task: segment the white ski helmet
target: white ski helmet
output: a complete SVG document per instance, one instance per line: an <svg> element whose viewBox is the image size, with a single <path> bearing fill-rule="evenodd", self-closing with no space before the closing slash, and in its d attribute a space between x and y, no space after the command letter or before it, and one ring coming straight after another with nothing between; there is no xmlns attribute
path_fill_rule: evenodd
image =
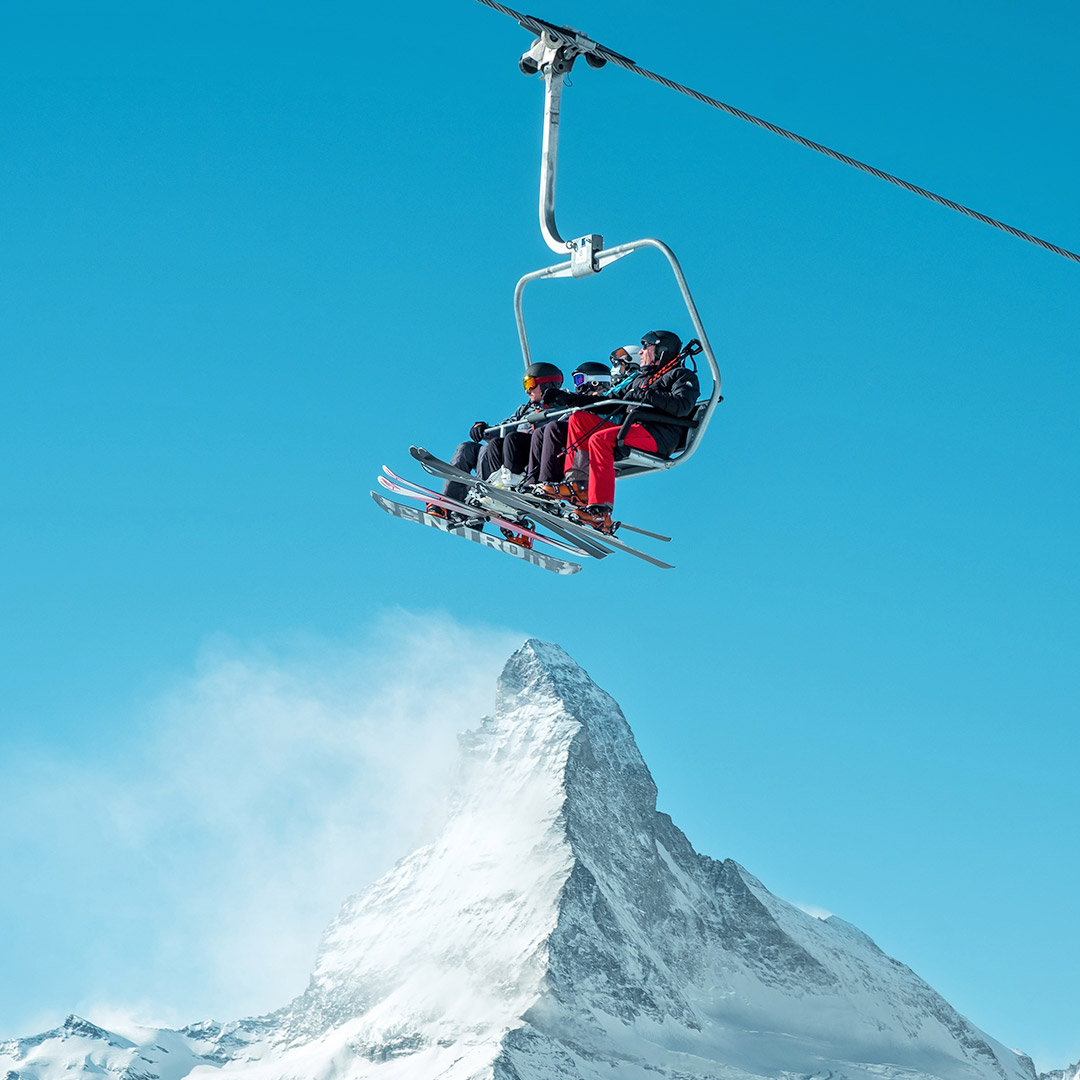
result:
<svg viewBox="0 0 1080 1080"><path fill-rule="evenodd" d="M622 379L636 371L640 368L641 345L631 345L620 346L610 354L611 371L613 379Z"/></svg>

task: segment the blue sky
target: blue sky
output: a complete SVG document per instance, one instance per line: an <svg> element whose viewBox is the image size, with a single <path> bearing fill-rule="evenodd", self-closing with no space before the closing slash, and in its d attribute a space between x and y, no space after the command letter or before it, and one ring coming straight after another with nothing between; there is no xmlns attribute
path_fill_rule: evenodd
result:
<svg viewBox="0 0 1080 1080"><path fill-rule="evenodd" d="M72 1011L123 1010L181 1021L269 1009L303 986L322 923L423 830L416 782L439 768L411 752L418 729L438 748L487 706L499 662L526 634L560 642L622 703L660 788L660 803L704 853L738 859L782 897L841 914L914 969L978 1025L1048 1068L1080 1060L1077 813L1077 433L1080 267L615 69L577 71L564 99L558 220L565 235L660 236L679 254L721 362L726 399L696 460L666 477L628 482L618 496L624 518L673 534L671 573L613 557L567 581L380 515L366 495L382 462L408 472L410 442L448 453L475 419L505 416L520 400L520 363L510 300L518 277L552 261L535 222L543 86L516 71L527 34L479 3L261 5L6 4L0 15L0 355L3 359L0 729L1 950L0 1037L33 1033ZM1076 184L1080 13L1067 3L751 4L556 2L535 14L577 27L641 64L1075 251L1080 245ZM661 262L641 253L591 281L536 284L525 296L535 355L570 368L658 325L687 331Z"/></svg>

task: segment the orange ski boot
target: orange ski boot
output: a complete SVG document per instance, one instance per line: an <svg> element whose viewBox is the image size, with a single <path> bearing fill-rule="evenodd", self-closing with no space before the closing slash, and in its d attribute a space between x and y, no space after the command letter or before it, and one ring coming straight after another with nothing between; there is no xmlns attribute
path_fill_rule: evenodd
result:
<svg viewBox="0 0 1080 1080"><path fill-rule="evenodd" d="M541 497L559 501L564 501L576 506L584 506L587 500L584 488L570 481L559 481L536 485L533 489L534 494Z"/></svg>
<svg viewBox="0 0 1080 1080"><path fill-rule="evenodd" d="M571 520L575 520L580 524L589 526L600 532L610 535L614 534L617 525L611 518L611 507L603 504L595 504L585 507L580 507L571 515Z"/></svg>

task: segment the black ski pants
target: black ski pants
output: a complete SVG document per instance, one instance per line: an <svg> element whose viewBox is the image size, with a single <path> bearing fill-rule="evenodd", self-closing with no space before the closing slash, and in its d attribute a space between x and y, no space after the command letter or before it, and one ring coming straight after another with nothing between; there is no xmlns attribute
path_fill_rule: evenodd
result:
<svg viewBox="0 0 1080 1080"><path fill-rule="evenodd" d="M557 483L564 478L564 460L568 427L568 421L553 421L532 433L529 454L529 465L527 477L531 483Z"/></svg>
<svg viewBox="0 0 1080 1080"><path fill-rule="evenodd" d="M458 445L451 457L449 463L457 468L469 473L476 471L481 478L486 478L486 474L479 471L478 466L482 445L478 442L467 440ZM447 497L459 501L463 500L469 489L465 483L453 480L447 480L443 487L443 494Z"/></svg>
<svg viewBox="0 0 1080 1080"><path fill-rule="evenodd" d="M522 474L526 472L529 459L532 431L512 431L501 439L492 440L489 445L492 449L492 458L496 463L492 471L500 466L505 466L511 473ZM500 447L496 448L495 443L501 443Z"/></svg>
<svg viewBox="0 0 1080 1080"><path fill-rule="evenodd" d="M486 479L504 464L512 473L524 473L529 459L531 432L513 431L502 437L497 437L484 444L468 441L461 443L450 458L450 464L466 472L475 472L480 479ZM442 490L449 499L463 500L469 487L461 481L447 480Z"/></svg>

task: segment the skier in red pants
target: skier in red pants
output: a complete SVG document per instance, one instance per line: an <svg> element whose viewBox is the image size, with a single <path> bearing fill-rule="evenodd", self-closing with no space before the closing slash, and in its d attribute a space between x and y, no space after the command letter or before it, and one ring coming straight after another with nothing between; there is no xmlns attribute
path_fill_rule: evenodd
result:
<svg viewBox="0 0 1080 1080"><path fill-rule="evenodd" d="M578 520L603 532L613 532L611 513L614 502L615 477L613 453L620 425L588 412L577 412L570 416L567 440L566 476L569 481L583 487L586 459L588 472L588 503L576 512ZM672 331L647 332L642 338L641 369L629 385L617 390L618 399L635 402L675 417L687 417L692 411L699 395L699 384L696 372L683 366L680 357L682 342ZM630 424L623 445L669 456L676 448L683 432L681 425L665 423L660 417Z"/></svg>

